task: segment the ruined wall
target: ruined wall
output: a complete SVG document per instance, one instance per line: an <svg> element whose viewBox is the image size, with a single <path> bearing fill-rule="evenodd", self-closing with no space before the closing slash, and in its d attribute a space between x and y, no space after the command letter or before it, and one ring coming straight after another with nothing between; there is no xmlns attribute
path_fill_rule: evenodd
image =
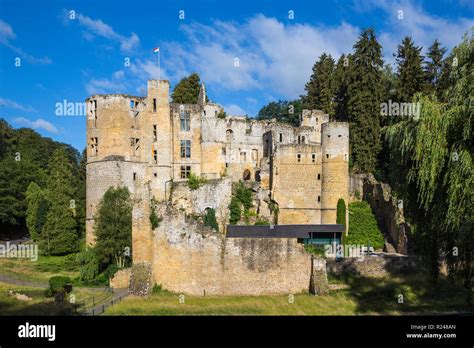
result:
<svg viewBox="0 0 474 348"><path fill-rule="evenodd" d="M192 190L188 187L187 182L174 183L171 205L176 209L181 210L190 215L193 214L201 215L205 213L207 208L215 209L216 215L216 219L218 220L220 231L224 232L228 219L229 211L228 207L231 201L232 187L232 182L230 178L228 178L221 180L211 180L196 190Z"/></svg>
<svg viewBox="0 0 474 348"><path fill-rule="evenodd" d="M274 154L273 163L272 197L278 204L279 209L278 224L319 224L321 220L320 212L321 204L321 147L318 145L278 145Z"/></svg>
<svg viewBox="0 0 474 348"><path fill-rule="evenodd" d="M304 251L303 246L299 244L293 239L226 239L223 235L214 233L191 219L186 219L185 214L170 207L160 206L160 214L166 218L154 232L152 269L154 281L171 291L196 295L251 295L274 294L288 294L308 291L311 274L311 256Z"/></svg>

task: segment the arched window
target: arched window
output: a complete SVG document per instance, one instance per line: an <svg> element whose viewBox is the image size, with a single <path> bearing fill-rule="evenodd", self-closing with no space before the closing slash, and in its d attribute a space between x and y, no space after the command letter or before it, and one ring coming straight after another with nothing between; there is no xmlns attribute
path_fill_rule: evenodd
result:
<svg viewBox="0 0 474 348"><path fill-rule="evenodd" d="M233 139L233 131L231 129L227 129L226 132L226 140L227 142L231 142Z"/></svg>
<svg viewBox="0 0 474 348"><path fill-rule="evenodd" d="M243 180L247 181L251 179L251 174L249 170L247 168L243 173Z"/></svg>

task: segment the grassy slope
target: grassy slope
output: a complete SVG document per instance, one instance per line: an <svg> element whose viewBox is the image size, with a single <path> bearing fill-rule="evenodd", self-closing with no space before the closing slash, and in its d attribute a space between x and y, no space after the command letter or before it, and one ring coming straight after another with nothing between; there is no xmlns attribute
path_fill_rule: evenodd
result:
<svg viewBox="0 0 474 348"><path fill-rule="evenodd" d="M373 278L358 278L338 280L348 285L347 289L332 291L327 295L317 297L307 294L296 294L293 303L289 303L288 296L200 296L186 296L184 304L179 303L178 294L162 292L146 298L130 297L111 307L105 313L109 315L361 315L375 315L382 314L395 315L425 313L439 313L460 312L468 310L463 301L463 290L452 285L446 280L442 280L437 288L427 288L431 291L425 290L426 282L422 276L418 275L377 279ZM404 303L398 303L399 294L404 294Z"/></svg>

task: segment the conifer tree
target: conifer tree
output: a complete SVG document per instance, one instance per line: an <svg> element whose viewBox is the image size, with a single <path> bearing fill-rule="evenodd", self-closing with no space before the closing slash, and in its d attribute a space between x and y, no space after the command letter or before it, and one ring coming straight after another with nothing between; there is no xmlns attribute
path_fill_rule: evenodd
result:
<svg viewBox="0 0 474 348"><path fill-rule="evenodd" d="M48 204L45 198L45 195L43 191L36 183L37 182L32 181L29 185L26 192L27 209L26 210L26 223L32 240L36 241L40 234L45 223L48 208Z"/></svg>
<svg viewBox="0 0 474 348"><path fill-rule="evenodd" d="M446 48L442 47L439 41L436 39L430 47L427 56L430 60L425 61L424 67L425 75L425 93L430 94L434 92L438 89L439 82L442 70L443 64L443 57L446 52Z"/></svg>
<svg viewBox="0 0 474 348"><path fill-rule="evenodd" d="M421 54L421 47L416 47L410 37L405 37L402 42L398 47L398 50L396 58L397 64L397 82L396 86L397 90L397 98L399 102L410 103L415 93L422 91L425 78L425 74L422 67L423 57Z"/></svg>
<svg viewBox="0 0 474 348"><path fill-rule="evenodd" d="M378 42L373 29L370 28L363 31L354 46L353 60L348 88L349 98L348 108L349 114L349 119L351 126L350 136L351 155L353 163L353 170L357 172L373 172L375 168L377 159L377 155L380 149L380 105L382 97L382 87L381 83L383 62L381 50L381 46Z"/></svg>
<svg viewBox="0 0 474 348"><path fill-rule="evenodd" d="M201 84L200 77L197 73L193 73L187 77L181 79L175 87L171 95L173 103L184 104L193 104L197 103L198 98ZM208 100L207 95L205 100Z"/></svg>
<svg viewBox="0 0 474 348"><path fill-rule="evenodd" d="M40 236L40 247L45 254L62 255L77 251L78 249L78 241L77 224L71 202L74 198L75 188L74 189L73 164L69 159L67 153L64 148L58 148L53 154L49 162L46 195L49 205L46 221Z"/></svg>
<svg viewBox="0 0 474 348"><path fill-rule="evenodd" d="M312 69L313 73L310 78L310 81L306 84L305 89L307 93L306 95L302 97L303 103L303 107L307 109L316 109L321 110L330 115L330 117L334 117L334 84L333 77L335 65L334 59L331 56L324 53L320 56L318 61L316 61Z"/></svg>
<svg viewBox="0 0 474 348"><path fill-rule="evenodd" d="M348 111L348 100L349 102L348 88L350 73L352 57L349 53L349 55L342 54L337 63L335 68L334 77L334 100L335 120L342 122L347 122L349 118Z"/></svg>

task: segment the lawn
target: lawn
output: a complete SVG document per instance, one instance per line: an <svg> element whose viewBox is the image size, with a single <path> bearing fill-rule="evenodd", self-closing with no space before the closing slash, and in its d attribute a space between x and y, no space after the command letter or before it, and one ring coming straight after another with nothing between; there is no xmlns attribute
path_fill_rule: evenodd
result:
<svg viewBox="0 0 474 348"><path fill-rule="evenodd" d="M421 275L410 276L394 276L380 279L364 278L332 279L331 283L342 285L345 289L335 290L324 296L314 296L307 294L296 294L291 304L289 295L272 296L185 296L185 303L180 303L179 294L162 291L144 298L130 296L121 302L107 309L105 315L384 315L455 313L471 310L464 303L464 290L453 285L446 279L442 279L436 288L428 286L427 280ZM403 297L403 302L399 303L401 293Z"/></svg>
<svg viewBox="0 0 474 348"><path fill-rule="evenodd" d="M36 262L29 259L16 259L0 258L0 274L23 280L42 282L47 282L51 276L61 275L70 277L72 279L79 276L79 266L75 261L76 254L65 256L39 256Z"/></svg>

